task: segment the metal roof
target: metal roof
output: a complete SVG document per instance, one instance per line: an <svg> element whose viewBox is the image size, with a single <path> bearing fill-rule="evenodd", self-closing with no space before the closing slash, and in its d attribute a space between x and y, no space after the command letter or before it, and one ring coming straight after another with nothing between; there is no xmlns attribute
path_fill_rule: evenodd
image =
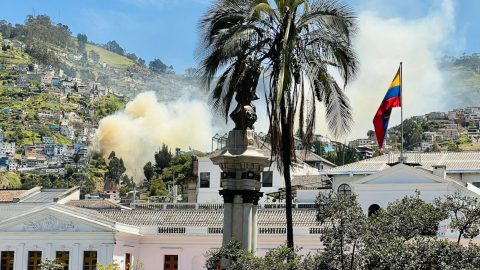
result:
<svg viewBox="0 0 480 270"><path fill-rule="evenodd" d="M23 202L53 202L56 197L65 192L69 190L70 189L40 189L42 190L38 193L33 195L34 196L29 197L22 201Z"/></svg>

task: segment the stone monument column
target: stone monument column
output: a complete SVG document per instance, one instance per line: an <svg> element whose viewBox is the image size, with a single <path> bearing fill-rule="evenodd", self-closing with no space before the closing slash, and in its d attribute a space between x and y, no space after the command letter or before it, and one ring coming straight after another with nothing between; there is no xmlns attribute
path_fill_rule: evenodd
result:
<svg viewBox="0 0 480 270"><path fill-rule="evenodd" d="M246 78L244 82L236 91L237 106L230 115L235 124L235 128L229 132L227 143L223 151L217 156L211 158L213 164L219 165L222 171L221 181L223 189L218 192L224 197L224 220L223 243L228 244L232 238L240 243L243 250L255 251L257 247L257 210L259 198L263 195L260 191L261 185L261 174L266 166L271 166L270 158L263 155L260 150L260 145L253 125L257 119L256 110L251 101L259 99L255 92L261 72L260 63L247 56L244 70ZM221 267L226 268L229 261L224 259Z"/></svg>
<svg viewBox="0 0 480 270"><path fill-rule="evenodd" d="M242 249L249 250L256 250L257 246L257 210L259 198L263 195L260 191L261 185L261 173L265 167L270 166L270 159L262 154L259 150L259 144L255 133L251 130L232 130L229 134L227 145L223 152L219 155L211 158L213 163L220 166L222 170L222 177L221 179L223 188L219 193L224 197L224 218L223 243L228 244L232 237L236 241L240 242Z"/></svg>

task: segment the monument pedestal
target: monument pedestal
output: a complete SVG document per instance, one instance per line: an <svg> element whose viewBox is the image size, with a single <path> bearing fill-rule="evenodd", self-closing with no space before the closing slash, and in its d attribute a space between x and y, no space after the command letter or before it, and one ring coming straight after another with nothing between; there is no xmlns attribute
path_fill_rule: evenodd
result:
<svg viewBox="0 0 480 270"><path fill-rule="evenodd" d="M257 236L258 232L257 223L257 214L258 200L264 194L260 192L261 184L261 174L266 166L270 166L270 159L262 154L259 149L259 143L253 130L231 130L229 135L226 147L221 154L210 159L215 165L219 165L222 171L222 176L221 181L223 189L218 192L224 197L224 214L223 243L227 245L232 238L236 241L240 242L243 250L255 251L257 247Z"/></svg>

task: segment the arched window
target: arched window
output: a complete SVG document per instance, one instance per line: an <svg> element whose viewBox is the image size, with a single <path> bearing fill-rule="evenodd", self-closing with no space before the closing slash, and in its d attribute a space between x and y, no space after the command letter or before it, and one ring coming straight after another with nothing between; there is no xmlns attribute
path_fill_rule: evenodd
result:
<svg viewBox="0 0 480 270"><path fill-rule="evenodd" d="M376 204L372 204L368 209L368 217L370 217L378 212L380 208L380 206Z"/></svg>
<svg viewBox="0 0 480 270"><path fill-rule="evenodd" d="M352 192L350 186L346 184L342 184L338 187L337 192L339 194L350 196Z"/></svg>

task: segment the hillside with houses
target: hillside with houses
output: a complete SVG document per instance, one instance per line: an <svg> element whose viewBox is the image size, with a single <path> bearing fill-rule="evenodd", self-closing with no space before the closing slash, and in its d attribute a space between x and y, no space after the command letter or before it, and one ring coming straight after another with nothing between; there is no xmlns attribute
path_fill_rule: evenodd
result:
<svg viewBox="0 0 480 270"><path fill-rule="evenodd" d="M4 172L0 180L0 187L16 188L40 185L47 187L67 187L73 184L83 185L82 194L95 189L103 190L103 179L107 168L104 160L98 153L98 143L95 137L100 119L124 108L126 103L140 93L148 91L155 91L159 101L170 101L178 99L186 93L194 98L206 100L206 93L198 90L193 70L184 75L176 75L173 68L156 59L147 67L144 60L126 52L115 41L104 44L96 44L88 40L85 34L72 37L67 25L53 24L48 16L40 15L35 18L28 15L25 25L12 25L5 21L0 22L0 139L0 170Z"/></svg>

